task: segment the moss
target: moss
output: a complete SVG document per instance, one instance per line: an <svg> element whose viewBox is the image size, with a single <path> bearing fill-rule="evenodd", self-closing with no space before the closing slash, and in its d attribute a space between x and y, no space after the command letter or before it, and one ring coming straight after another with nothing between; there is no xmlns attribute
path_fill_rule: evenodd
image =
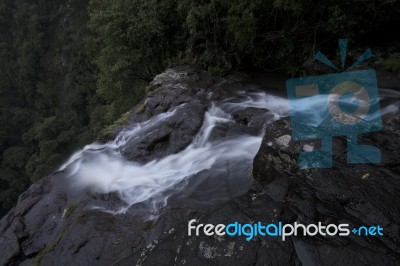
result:
<svg viewBox="0 0 400 266"><path fill-rule="evenodd" d="M209 67L208 70L211 74L216 76L220 76L222 77L227 75L228 73L229 75L230 69L225 67L220 67L216 66L218 67Z"/></svg>
<svg viewBox="0 0 400 266"><path fill-rule="evenodd" d="M155 227L156 223L155 223L151 221L148 221L144 223L144 229L145 231L149 231Z"/></svg>
<svg viewBox="0 0 400 266"><path fill-rule="evenodd" d="M86 214L86 212L84 211L82 211L78 213L76 217L79 219L83 218Z"/></svg>
<svg viewBox="0 0 400 266"><path fill-rule="evenodd" d="M68 218L78 206L78 203L74 202L76 203L73 203L66 209L65 214L65 218Z"/></svg>
<svg viewBox="0 0 400 266"><path fill-rule="evenodd" d="M395 73L400 73L400 54L393 54L383 61L382 64L385 70Z"/></svg>
<svg viewBox="0 0 400 266"><path fill-rule="evenodd" d="M40 265L40 263L43 257L52 250L53 250L55 246L59 243L68 230L69 229L65 228L59 232L53 241L49 244L36 255L33 261L33 265L36 266Z"/></svg>
<svg viewBox="0 0 400 266"><path fill-rule="evenodd" d="M140 114L144 112L146 105L146 101L148 99L144 99L146 100L143 100L138 104L136 106L134 111L136 114Z"/></svg>
<svg viewBox="0 0 400 266"><path fill-rule="evenodd" d="M103 130L100 132L97 139L101 141L107 141L113 138L116 130L117 129L119 128L127 125L129 116L130 116L131 111L127 111L129 112L124 113L121 117L112 124L108 126Z"/></svg>
<svg viewBox="0 0 400 266"><path fill-rule="evenodd" d="M149 87L148 88L146 91L147 93L145 99L148 99L146 98L151 97L155 95L164 89L163 88L163 87L159 85L155 86Z"/></svg>
<svg viewBox="0 0 400 266"><path fill-rule="evenodd" d="M147 85L146 85L144 90L147 96L150 92L151 92L154 87L155 86Z"/></svg>

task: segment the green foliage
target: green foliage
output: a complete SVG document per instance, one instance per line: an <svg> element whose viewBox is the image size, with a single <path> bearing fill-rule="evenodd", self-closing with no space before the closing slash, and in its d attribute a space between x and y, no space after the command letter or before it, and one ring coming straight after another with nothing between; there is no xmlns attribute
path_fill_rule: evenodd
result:
<svg viewBox="0 0 400 266"><path fill-rule="evenodd" d="M111 140L114 136L115 138L115 131L128 124L128 121L129 115L132 113L129 111L124 114L112 124L107 126L97 135L98 140L103 141L105 142Z"/></svg>
<svg viewBox="0 0 400 266"><path fill-rule="evenodd" d="M15 204L16 198L29 186L30 182L48 174L55 169L70 152L93 139L89 129L90 110L97 104L92 97L95 93L93 72L97 70L91 62L89 49L85 39L88 34L86 25L88 17L81 11L86 9L87 2L74 0L52 1L29 1L21 0L13 1L3 0L0 4L0 21L4 21L6 25L1 24L0 53L2 64L0 68L0 121L1 125L0 134L1 159L0 178L0 216Z"/></svg>
<svg viewBox="0 0 400 266"><path fill-rule="evenodd" d="M233 69L254 68L267 70L278 69L290 74L300 73L303 62L312 57L322 44L326 50L335 47L337 38L350 38L353 44L363 46L389 44L395 40L400 19L400 1L386 0L379 1L357 0L352 1L280 0L124 0L108 1L104 0L0 0L0 139L0 217L14 205L19 194L25 190L31 182L52 172L71 152L96 138L108 138L117 127L123 125L135 104L142 102L136 109L137 113L142 109L148 81L169 66L183 64L205 69L216 75L224 75ZM399 56L390 56L384 63L384 68L399 73Z"/></svg>
<svg viewBox="0 0 400 266"><path fill-rule="evenodd" d="M390 56L385 60L384 60L382 64L384 68L388 71L396 73L400 73L400 55L398 54L394 54Z"/></svg>
<svg viewBox="0 0 400 266"><path fill-rule="evenodd" d="M209 1L178 1L178 10L182 17L186 17L183 29L187 31L189 43L188 52L189 63L194 63L200 67L211 70L256 67L268 70L277 68L287 72L299 71L303 62L313 57L322 44L326 48L336 47L337 38L349 38L354 45L382 45L385 40L395 40L394 25L399 25L400 2L390 0L374 2L364 0L327 2L310 0L303 1L295 0L234 0L230 1L222 0L211 0Z"/></svg>
<svg viewBox="0 0 400 266"><path fill-rule="evenodd" d="M143 97L145 84L166 67L167 60L176 54L179 48L178 35L174 36L180 24L179 19L174 15L175 1L169 0L161 1L153 0L147 1L139 0L133 1L119 0L115 1L93 0L89 2L89 12L90 16L89 25L98 38L97 43L99 51L95 59L99 70L97 78L97 93L104 101L107 109L105 123L111 123L129 109Z"/></svg>

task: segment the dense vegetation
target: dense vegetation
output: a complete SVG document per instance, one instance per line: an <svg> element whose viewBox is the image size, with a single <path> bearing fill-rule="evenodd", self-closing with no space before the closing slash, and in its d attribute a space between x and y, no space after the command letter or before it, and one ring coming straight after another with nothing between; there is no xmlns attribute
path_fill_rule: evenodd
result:
<svg viewBox="0 0 400 266"><path fill-rule="evenodd" d="M288 72L299 71L302 62L312 57L321 45L325 47L335 46L337 37L346 37L359 46L398 47L396 41L400 15L400 3L394 0L315 1L309 0L202 0L198 1L180 0L52 0L0 0L0 217L15 204L16 198L32 182L54 170L68 154L78 147L95 139L103 129L129 110L144 97L146 83L169 65L190 64L217 74L222 74L234 69L258 68L267 70L276 69ZM395 54L390 59L399 62Z"/></svg>

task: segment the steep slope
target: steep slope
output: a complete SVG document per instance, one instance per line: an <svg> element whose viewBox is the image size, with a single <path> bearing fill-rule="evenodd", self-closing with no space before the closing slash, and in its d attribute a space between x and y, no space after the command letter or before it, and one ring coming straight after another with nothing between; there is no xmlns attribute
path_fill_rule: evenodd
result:
<svg viewBox="0 0 400 266"><path fill-rule="evenodd" d="M399 199L400 180L399 155L400 137L398 112L399 96L398 90L381 88L382 106L385 114L383 131L364 136L361 141L373 143L381 149L383 159L380 165L348 165L343 158L345 153L345 139L335 140L335 163L333 169L298 169L296 160L305 143L295 142L289 138L283 144L281 137L291 135L285 98L278 96L281 92L264 84L252 85L237 77L217 78L202 72L174 69L155 77L151 85L151 94L140 111L132 111L128 126L116 133L115 139L105 144L93 144L76 153L55 173L36 182L20 197L17 205L0 222L0 264L10 265L39 263L43 265L111 265L221 265L351 265L370 264L389 265L399 262L399 222L400 208L396 203ZM200 223L264 222L348 223L352 226L380 224L384 229L384 237L360 237L352 235L345 237L291 237L284 241L275 237L255 237L249 242L243 237L188 236L187 223L194 218ZM307 145L319 146L316 142Z"/></svg>

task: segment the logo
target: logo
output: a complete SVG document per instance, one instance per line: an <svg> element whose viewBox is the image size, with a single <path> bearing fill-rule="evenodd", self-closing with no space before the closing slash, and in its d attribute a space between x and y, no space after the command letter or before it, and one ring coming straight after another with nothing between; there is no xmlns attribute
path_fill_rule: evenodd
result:
<svg viewBox="0 0 400 266"><path fill-rule="evenodd" d="M201 234L208 236L218 235L216 236L244 237L247 241L251 241L254 237L278 237L283 241L292 236L316 236L316 235L329 237L336 236L348 236L352 233L357 236L383 236L383 229L380 225L372 226L365 226L355 227L350 231L350 224L332 224L324 225L320 222L317 224L309 224L307 225L295 222L292 224L285 224L280 221L276 223L266 223L259 221L256 223L247 223L243 224L236 221L227 225L223 224L196 224L196 219L193 219L188 222L188 236L198 236Z"/></svg>
<svg viewBox="0 0 400 266"><path fill-rule="evenodd" d="M338 73L289 79L286 83L291 121L293 140L302 141L321 139L321 146L320 150L305 151L300 154L298 163L300 168L332 168L332 140L334 136L347 136L347 163L379 163L381 159L381 154L379 149L373 146L358 143L358 134L380 131L382 127L376 73L372 68L367 70L349 71ZM341 39L339 44L341 59L341 69L345 68L347 40ZM338 68L329 59L320 52L317 52L316 59L338 71ZM373 55L369 48L356 62L347 69L353 68Z"/></svg>

